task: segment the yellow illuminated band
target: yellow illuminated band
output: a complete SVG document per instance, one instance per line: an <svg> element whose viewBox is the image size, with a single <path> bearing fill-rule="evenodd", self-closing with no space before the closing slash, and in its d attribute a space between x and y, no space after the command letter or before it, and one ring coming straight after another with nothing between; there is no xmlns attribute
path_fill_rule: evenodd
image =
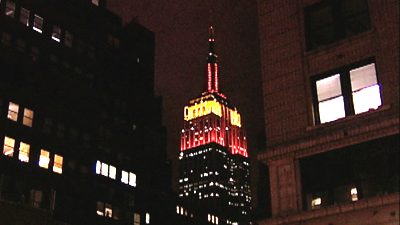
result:
<svg viewBox="0 0 400 225"><path fill-rule="evenodd" d="M184 109L184 119L187 121L200 117L207 115L212 113L220 117L222 117L222 113L223 105L215 100L210 100L206 101L202 101L199 103L195 103L195 105L190 106L186 106ZM231 124L236 126L241 127L241 117L239 113L235 110L229 109L230 117L230 122Z"/></svg>
<svg viewBox="0 0 400 225"><path fill-rule="evenodd" d="M230 114L231 124L233 125L237 125L235 126L241 127L241 117L239 113L235 110L230 110Z"/></svg>
<svg viewBox="0 0 400 225"><path fill-rule="evenodd" d="M211 101L207 101L201 102L191 106L186 106L184 109L184 119L187 121L212 113L219 116L220 118L222 115L222 105L218 102L215 100Z"/></svg>

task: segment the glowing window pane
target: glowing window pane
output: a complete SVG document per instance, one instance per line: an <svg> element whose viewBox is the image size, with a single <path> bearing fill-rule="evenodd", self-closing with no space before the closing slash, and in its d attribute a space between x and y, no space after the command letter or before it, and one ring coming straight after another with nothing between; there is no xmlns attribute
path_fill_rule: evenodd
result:
<svg viewBox="0 0 400 225"><path fill-rule="evenodd" d="M3 153L4 155L12 157L14 152L15 140L16 139L11 138L6 136L4 139Z"/></svg>
<svg viewBox="0 0 400 225"><path fill-rule="evenodd" d="M138 213L134 213L134 225L140 225L140 214Z"/></svg>
<svg viewBox="0 0 400 225"><path fill-rule="evenodd" d="M360 113L365 112L371 109L377 109L381 104L381 100L379 86L377 83L376 72L374 63L351 70L350 71L350 76L353 95L353 102L354 106L355 114L359 114Z"/></svg>
<svg viewBox="0 0 400 225"><path fill-rule="evenodd" d="M336 75L331 76L317 81L316 83L318 99L319 102L323 101L343 95L341 93L340 75L336 73Z"/></svg>
<svg viewBox="0 0 400 225"><path fill-rule="evenodd" d="M6 2L5 15L6 15L13 18L15 14L15 10L16 6L14 2L9 0Z"/></svg>
<svg viewBox="0 0 400 225"><path fill-rule="evenodd" d="M336 98L325 101L319 103L319 109L320 119L321 123L324 123L336 120L340 118L345 117L345 112L343 98L342 96Z"/></svg>
<svg viewBox="0 0 400 225"><path fill-rule="evenodd" d="M60 42L61 36L61 28L58 26L53 26L53 29L51 38L56 41L59 42Z"/></svg>
<svg viewBox="0 0 400 225"><path fill-rule="evenodd" d="M134 186L132 187L136 187L136 174L130 172L129 175L129 185Z"/></svg>
<svg viewBox="0 0 400 225"><path fill-rule="evenodd" d="M101 174L104 176L108 176L108 164L104 163L101 163Z"/></svg>
<svg viewBox="0 0 400 225"><path fill-rule="evenodd" d="M113 179L117 178L116 177L116 168L114 166L110 165L109 168L109 177Z"/></svg>
<svg viewBox="0 0 400 225"><path fill-rule="evenodd" d="M33 24L33 30L34 30L39 33L42 33L43 22L43 18L36 14L35 13Z"/></svg>
<svg viewBox="0 0 400 225"><path fill-rule="evenodd" d="M20 161L25 162L29 162L29 155L30 149L30 145L23 142L21 142L19 148L19 157L18 157Z"/></svg>
<svg viewBox="0 0 400 225"><path fill-rule="evenodd" d="M7 118L14 121L17 121L18 117L19 105L12 102L10 102L9 105Z"/></svg>
<svg viewBox="0 0 400 225"><path fill-rule="evenodd" d="M371 109L376 109L381 105L380 88L378 84L371 86L360 90L356 92L353 92L353 99L355 114L357 114L368 111Z"/></svg>
<svg viewBox="0 0 400 225"><path fill-rule="evenodd" d="M23 124L27 126L32 127L33 120L34 114L34 112L32 110L25 108L24 111Z"/></svg>
<svg viewBox="0 0 400 225"><path fill-rule="evenodd" d="M62 174L62 173L63 157L59 155L55 154L54 156L54 160L53 171L57 173Z"/></svg>
<svg viewBox="0 0 400 225"><path fill-rule="evenodd" d="M148 213L146 213L145 219L145 223L148 224L150 224L150 214Z"/></svg>
<svg viewBox="0 0 400 225"><path fill-rule="evenodd" d="M358 193L357 188L351 188L350 192L351 194L351 200L354 201L358 201Z"/></svg>
<svg viewBox="0 0 400 225"><path fill-rule="evenodd" d="M49 165L50 157L50 153L47 151L42 149L40 153L39 164L40 167L48 169Z"/></svg>
<svg viewBox="0 0 400 225"><path fill-rule="evenodd" d="M127 184L128 184L129 180L129 176L128 172L124 171L122 171L121 178L121 182Z"/></svg>
<svg viewBox="0 0 400 225"><path fill-rule="evenodd" d="M311 203L311 207L314 208L315 208L319 207L322 203L322 202L321 198L314 198Z"/></svg>
<svg viewBox="0 0 400 225"><path fill-rule="evenodd" d="M29 23L30 11L24 8L21 8L20 15L20 22L25 25L28 26L29 26Z"/></svg>
<svg viewBox="0 0 400 225"><path fill-rule="evenodd" d="M106 203L105 206L105 211L104 209L105 217L107 217L112 218L112 210L111 205Z"/></svg>
<svg viewBox="0 0 400 225"><path fill-rule="evenodd" d="M104 216L104 203L99 201L97 203L97 212L96 210L97 215Z"/></svg>
<svg viewBox="0 0 400 225"><path fill-rule="evenodd" d="M101 162L100 161L96 161L96 174L100 174L101 172Z"/></svg>

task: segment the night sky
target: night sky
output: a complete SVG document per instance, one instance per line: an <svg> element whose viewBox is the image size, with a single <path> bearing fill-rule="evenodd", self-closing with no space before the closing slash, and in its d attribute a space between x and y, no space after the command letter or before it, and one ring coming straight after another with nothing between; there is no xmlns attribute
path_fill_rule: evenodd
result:
<svg viewBox="0 0 400 225"><path fill-rule="evenodd" d="M257 137L264 129L262 96L259 60L257 10L257 0L221 0L217 1L203 0L193 0L189 1L173 0L109 0L108 7L113 11L122 16L125 23L136 17L140 23L155 33L156 39L156 52L155 79L156 95L163 96L163 118L164 124L167 128L168 156L174 163L174 170L178 169L176 163L179 150L180 131L183 123L183 108L191 98L197 97L205 89L206 69L206 59L208 48L208 27L212 21L216 34L216 51L219 57L220 77L220 89L237 108L242 115L242 120L246 128L248 135L250 157L254 158L257 151Z"/></svg>

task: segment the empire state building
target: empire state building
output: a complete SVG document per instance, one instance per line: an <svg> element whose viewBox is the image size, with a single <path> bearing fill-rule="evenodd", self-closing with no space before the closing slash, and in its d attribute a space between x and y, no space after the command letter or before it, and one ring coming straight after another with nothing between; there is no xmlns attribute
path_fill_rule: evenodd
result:
<svg viewBox="0 0 400 225"><path fill-rule="evenodd" d="M206 90L198 97L191 100L184 108L184 121L181 133L181 143L179 157L179 191L180 203L176 209L178 214L187 217L188 222L191 221L195 224L219 224L240 225L249 224L248 217L251 207L251 201L249 165L246 134L241 119L241 115L235 107L219 89L219 73L217 56L215 52L215 38L213 26L209 30L207 65L207 77Z"/></svg>

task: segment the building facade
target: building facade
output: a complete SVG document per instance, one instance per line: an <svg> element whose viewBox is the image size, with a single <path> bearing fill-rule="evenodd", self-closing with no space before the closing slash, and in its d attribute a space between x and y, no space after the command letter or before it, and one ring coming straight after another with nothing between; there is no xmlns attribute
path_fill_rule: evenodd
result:
<svg viewBox="0 0 400 225"><path fill-rule="evenodd" d="M246 134L241 122L240 114L219 89L219 80L217 56L214 49L215 39L213 27L209 27L209 54L207 60L207 78L206 91L196 98L190 101L184 109L184 123L181 135L181 147L179 155L179 204L176 209L177 214L187 218L187 224L248 224L248 217L251 207L251 203L249 162L248 158Z"/></svg>
<svg viewBox="0 0 400 225"><path fill-rule="evenodd" d="M170 216L175 216L175 203L170 201L170 169L166 163L165 130L161 123L161 99L154 96L154 34L134 21L123 27L119 17L106 10L106 2L102 0L83 1L79 0L41 0L35 1L15 0L0 0L0 138L2 145L0 156L0 224L69 224L73 225L104 224L169 224L176 224Z"/></svg>
<svg viewBox="0 0 400 225"><path fill-rule="evenodd" d="M398 224L399 218L399 54L399 1L391 0L340 0L336 1L310 0L284 1L278 0L259 0L259 21L267 146L266 150L258 155L258 159L268 165L270 180L272 217L260 220L258 224L308 224L345 224L349 225L362 224Z"/></svg>

